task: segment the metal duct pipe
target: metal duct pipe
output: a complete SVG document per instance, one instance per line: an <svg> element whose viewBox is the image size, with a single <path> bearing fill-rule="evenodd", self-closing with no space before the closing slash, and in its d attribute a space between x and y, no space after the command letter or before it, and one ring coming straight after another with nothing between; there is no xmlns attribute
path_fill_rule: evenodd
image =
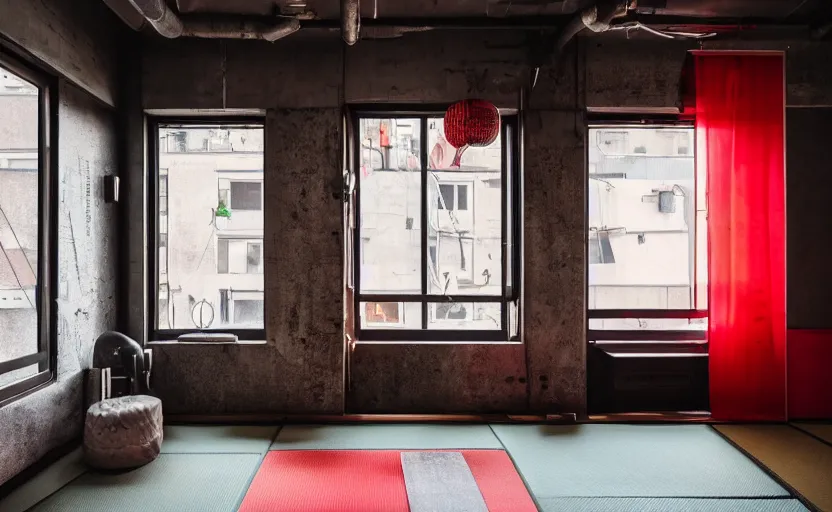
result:
<svg viewBox="0 0 832 512"><path fill-rule="evenodd" d="M242 21L210 20L203 20L185 21L182 36L213 39L260 39L273 42L300 30L300 21L296 19L290 19L272 26L256 22Z"/></svg>
<svg viewBox="0 0 832 512"><path fill-rule="evenodd" d="M183 33L184 28L181 20L167 5L164 0L129 0L130 3L141 13L160 35L169 38L175 38L180 37Z"/></svg>
<svg viewBox="0 0 832 512"><path fill-rule="evenodd" d="M165 0L121 0L124 6L127 2L150 23L159 34L167 38L190 37L217 39L260 39L273 42L300 30L300 21L294 17L273 25L269 25L259 22L245 21L207 20L203 19L195 20L183 20L173 11L169 8ZM117 4L118 0L104 0L115 11L113 4Z"/></svg>
<svg viewBox="0 0 832 512"><path fill-rule="evenodd" d="M596 4L583 10L565 26L558 40L557 47L557 52L560 53L563 49L578 33L587 28L597 33L609 30L611 21L624 16L628 13L629 0L607 0Z"/></svg>
<svg viewBox="0 0 832 512"><path fill-rule="evenodd" d="M360 4L359 0L341 0L341 23L342 39L349 45L353 45L359 40L360 22Z"/></svg>

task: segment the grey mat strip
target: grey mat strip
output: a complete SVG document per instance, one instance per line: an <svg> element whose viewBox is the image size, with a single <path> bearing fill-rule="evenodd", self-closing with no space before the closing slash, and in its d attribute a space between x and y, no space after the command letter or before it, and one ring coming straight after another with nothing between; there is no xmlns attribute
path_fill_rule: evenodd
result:
<svg viewBox="0 0 832 512"><path fill-rule="evenodd" d="M540 500L539 506L542 512L630 512L634 511L643 512L805 512L809 511L796 499L730 499L660 498L610 498L574 497L572 498L549 498Z"/></svg>
<svg viewBox="0 0 832 512"><path fill-rule="evenodd" d="M165 453L263 453L268 450L278 431L279 426L165 426L164 431L164 438L161 451Z"/></svg>
<svg viewBox="0 0 832 512"><path fill-rule="evenodd" d="M366 425L288 425L283 427L271 447L272 450L335 450L358 449L407 449L428 450L451 449L502 449L502 445L487 425L388 424Z"/></svg>
<svg viewBox="0 0 832 512"><path fill-rule="evenodd" d="M471 471L462 454L458 452L401 452L401 459L409 505L411 512L489 512Z"/></svg>
<svg viewBox="0 0 832 512"><path fill-rule="evenodd" d="M705 425L596 425L493 425L493 429L508 450L518 469L537 499L576 496L599 497L687 497L720 498L725 497L748 498L789 497L789 493L754 463Z"/></svg>
<svg viewBox="0 0 832 512"><path fill-rule="evenodd" d="M20 486L0 501L0 511L7 512L21 512L25 511L83 474L87 469L83 461L83 453L80 447L71 452L50 465L31 479Z"/></svg>
<svg viewBox="0 0 832 512"><path fill-rule="evenodd" d="M63 512L67 511L100 512L227 512L235 509L261 459L260 454L162 454L153 462L136 470L120 473L86 473L33 508L34 512Z"/></svg>

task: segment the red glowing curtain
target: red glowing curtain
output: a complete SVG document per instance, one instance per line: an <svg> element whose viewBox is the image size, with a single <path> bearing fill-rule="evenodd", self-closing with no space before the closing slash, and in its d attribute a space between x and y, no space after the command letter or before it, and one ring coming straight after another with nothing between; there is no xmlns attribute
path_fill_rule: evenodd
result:
<svg viewBox="0 0 832 512"><path fill-rule="evenodd" d="M785 211L784 116L784 82L783 57L779 54L721 54L714 51L696 54L696 128L699 172L707 172L709 257L709 310L710 396L712 417L725 420L784 420L786 416Z"/></svg>

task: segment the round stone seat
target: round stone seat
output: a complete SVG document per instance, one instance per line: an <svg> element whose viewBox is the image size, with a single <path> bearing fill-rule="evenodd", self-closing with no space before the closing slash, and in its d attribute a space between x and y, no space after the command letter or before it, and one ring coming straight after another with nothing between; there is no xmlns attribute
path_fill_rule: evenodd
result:
<svg viewBox="0 0 832 512"><path fill-rule="evenodd" d="M121 469L138 467L154 460L160 452L163 437L162 404L158 398L142 395L135 395L102 400L90 406L86 414L83 442L85 459L89 465L101 469Z"/></svg>

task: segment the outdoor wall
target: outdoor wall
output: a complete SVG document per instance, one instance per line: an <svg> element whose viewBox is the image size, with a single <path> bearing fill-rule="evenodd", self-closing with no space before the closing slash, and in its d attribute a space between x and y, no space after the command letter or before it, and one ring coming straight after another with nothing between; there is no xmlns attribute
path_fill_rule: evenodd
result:
<svg viewBox="0 0 832 512"><path fill-rule="evenodd" d="M53 69L66 70L70 80L84 85L84 91L64 79L59 80L57 120L60 128L58 140L58 167L57 214L58 274L57 305L58 355L57 382L3 407L0 414L0 485L54 448L80 437L83 421L82 370L90 366L93 342L102 331L115 328L116 258L114 206L103 204L102 176L116 173L116 129L114 112L100 102L110 102L115 96L114 52L117 45L110 27L117 27L115 19L101 2L63 2L56 0L21 1L0 1L0 35L26 48Z"/></svg>
<svg viewBox="0 0 832 512"><path fill-rule="evenodd" d="M145 39L142 55L142 92L144 109L267 109L272 135L267 135L266 180L284 187L265 219L275 245L266 244L266 289L267 345L204 346L171 344L156 346L155 386L171 414L245 413L396 412L572 412L582 415L586 408L585 320L586 294L585 109L625 107L642 111L678 108L680 74L689 44L651 39L583 38L569 47L556 66L544 65L525 114L524 213L524 344L495 347L472 345L360 345L344 356L341 330L342 294L342 243L339 180L341 161L339 108L345 103L445 103L468 97L482 97L509 108L518 106L518 88L529 81L525 32L433 32L407 35L395 40L365 41L347 49L339 40L300 34L275 43ZM788 65L789 105L831 104L825 72L819 69L829 50L821 45L732 41L729 47L788 48L787 62L801 62L800 68ZM347 403L343 405L343 369L347 355L352 360ZM312 222L316 236L298 237L296 223ZM295 270L291 279L274 282L277 268ZM280 123L295 123L301 133L293 135ZM314 151L314 161L300 157ZM320 260L323 268L309 270Z"/></svg>

